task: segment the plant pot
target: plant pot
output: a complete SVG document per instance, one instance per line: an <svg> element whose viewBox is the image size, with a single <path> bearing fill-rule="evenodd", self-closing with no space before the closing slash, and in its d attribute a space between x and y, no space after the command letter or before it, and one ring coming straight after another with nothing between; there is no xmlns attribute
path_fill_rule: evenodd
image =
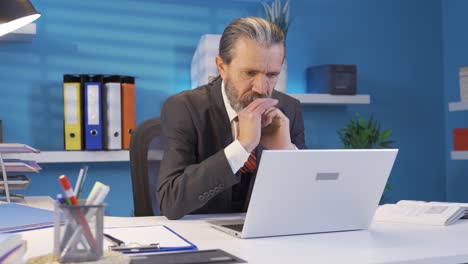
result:
<svg viewBox="0 0 468 264"><path fill-rule="evenodd" d="M283 63L279 77L278 76L278 81L274 89L281 92L285 93L287 89L287 62L286 58L285 58Z"/></svg>

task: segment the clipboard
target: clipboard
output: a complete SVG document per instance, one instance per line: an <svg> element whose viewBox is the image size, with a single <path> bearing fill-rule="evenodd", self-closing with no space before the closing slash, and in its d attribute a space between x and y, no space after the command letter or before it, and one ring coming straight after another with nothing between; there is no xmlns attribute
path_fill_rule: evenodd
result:
<svg viewBox="0 0 468 264"><path fill-rule="evenodd" d="M117 246L112 242L105 239L103 244L106 248L126 254L139 254L163 252L180 251L198 250L197 246L180 235L170 228L164 225L153 225L151 226L139 226L127 227L105 228L104 233L108 234L115 238L124 242L124 245Z"/></svg>

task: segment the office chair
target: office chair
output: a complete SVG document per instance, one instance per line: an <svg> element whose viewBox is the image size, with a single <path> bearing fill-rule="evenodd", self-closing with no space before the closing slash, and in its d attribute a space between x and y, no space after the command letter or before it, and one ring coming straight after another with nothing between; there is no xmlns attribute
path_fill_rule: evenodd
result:
<svg viewBox="0 0 468 264"><path fill-rule="evenodd" d="M156 193L157 184L160 164L162 158L163 148L163 144L161 136L161 125L159 116L147 120L137 126L137 127L132 133L130 144L130 160L132 183L134 206L134 216L145 216L160 215L159 204L157 200Z"/></svg>

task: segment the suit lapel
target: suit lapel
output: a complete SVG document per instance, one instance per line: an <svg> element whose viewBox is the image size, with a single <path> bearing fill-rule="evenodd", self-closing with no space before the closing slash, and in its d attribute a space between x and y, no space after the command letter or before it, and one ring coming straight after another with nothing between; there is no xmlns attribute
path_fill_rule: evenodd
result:
<svg viewBox="0 0 468 264"><path fill-rule="evenodd" d="M219 131L219 133L215 133L218 142L224 147L228 146L233 141L230 121L229 120L222 96L221 87L222 79L219 77L210 84L209 90L211 107L210 110L210 116L212 119L214 127L212 128L216 131Z"/></svg>

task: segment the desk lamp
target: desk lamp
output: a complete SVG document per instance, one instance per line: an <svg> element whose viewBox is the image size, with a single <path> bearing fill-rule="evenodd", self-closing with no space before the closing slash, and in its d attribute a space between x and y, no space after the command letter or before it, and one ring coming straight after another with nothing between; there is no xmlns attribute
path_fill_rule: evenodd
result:
<svg viewBox="0 0 468 264"><path fill-rule="evenodd" d="M29 0L0 0L0 36L4 35L15 30L24 26L32 22L42 15L38 12L37 12Z"/></svg>

